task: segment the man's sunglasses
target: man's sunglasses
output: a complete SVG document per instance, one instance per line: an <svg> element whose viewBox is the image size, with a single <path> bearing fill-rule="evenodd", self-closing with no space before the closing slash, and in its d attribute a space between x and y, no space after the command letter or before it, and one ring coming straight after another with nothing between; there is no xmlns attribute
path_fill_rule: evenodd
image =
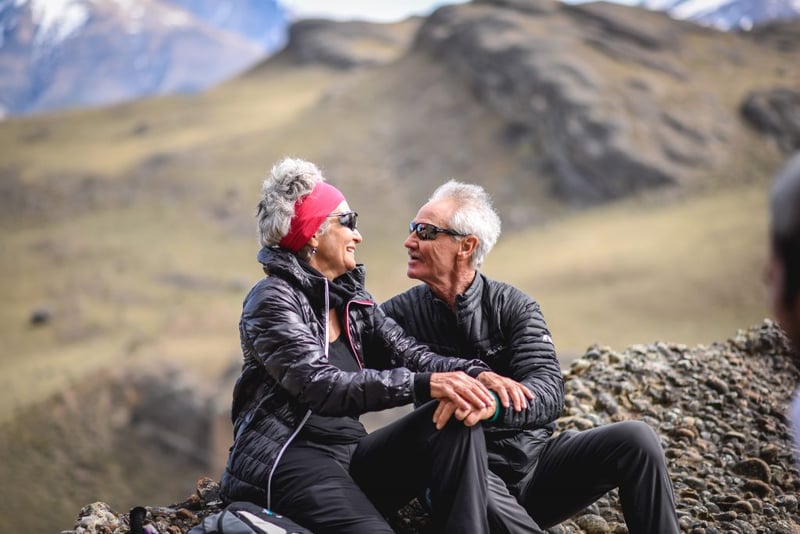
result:
<svg viewBox="0 0 800 534"><path fill-rule="evenodd" d="M459 236L464 237L468 235L451 229L444 229L428 223L414 222L412 221L409 225L409 232L416 232L417 237L421 240L435 240L438 234L442 233L453 236Z"/></svg>
<svg viewBox="0 0 800 534"><path fill-rule="evenodd" d="M353 211L348 212L340 213L334 213L328 216L331 217L336 217L341 225L346 227L353 231L357 230L357 221L358 213Z"/></svg>

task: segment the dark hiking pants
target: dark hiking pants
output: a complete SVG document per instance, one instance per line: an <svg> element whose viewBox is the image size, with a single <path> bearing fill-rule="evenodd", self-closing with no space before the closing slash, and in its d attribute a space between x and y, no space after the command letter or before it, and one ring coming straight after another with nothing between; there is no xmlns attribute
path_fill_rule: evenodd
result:
<svg viewBox="0 0 800 534"><path fill-rule="evenodd" d="M393 532L384 518L394 513L426 488L430 488L437 505L433 518L436 531L443 534L488 534L487 505L487 459L484 434L480 425L470 428L453 419L441 430L437 431L432 421L436 403L432 401L398 420L365 436L355 445L326 445L305 441L293 442L284 454L273 477L274 510L291 518L318 534L333 533L368 534Z"/></svg>
<svg viewBox="0 0 800 534"><path fill-rule="evenodd" d="M489 482L489 517L492 533L538 533L573 516L614 488L619 488L619 498L628 530L632 534L672 534L680 532L678 523L672 486L668 473L663 451L656 433L645 422L627 421L607 425L581 432L569 431L552 438L543 449L533 473L512 490L518 497L512 496L499 477L492 473Z"/></svg>

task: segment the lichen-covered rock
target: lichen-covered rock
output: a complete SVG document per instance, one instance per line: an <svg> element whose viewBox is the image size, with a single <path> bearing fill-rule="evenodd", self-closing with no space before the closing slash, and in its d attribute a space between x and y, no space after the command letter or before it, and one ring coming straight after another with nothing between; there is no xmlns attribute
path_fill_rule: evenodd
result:
<svg viewBox="0 0 800 534"><path fill-rule="evenodd" d="M221 510L220 491L218 483L207 477L202 477L197 481L196 492L180 503L164 506L143 506L144 514L142 521L144 534L183 534L207 516ZM121 513L113 511L107 503L96 502L81 509L73 529L64 531L60 534L127 534L131 532L131 513Z"/></svg>
<svg viewBox="0 0 800 534"><path fill-rule="evenodd" d="M794 461L795 453L784 412L800 375L785 336L774 323L768 320L748 330L742 330L726 342L691 348L684 345L664 343L632 346L620 353L606 347L591 347L566 373L565 415L557 421L558 430L584 429L616 421L639 419L650 425L661 438L675 490L677 510L683 533L752 533L791 534L800 532L800 475ZM219 487L212 479L199 479L196 493L181 503L165 507L145 507L144 529L149 534L183 534L208 514L219 511ZM627 533L616 490L611 492L570 520L549 529L548 534L622 534ZM83 507L73 529L62 534L122 534L130 531L130 515L115 513L103 502ZM430 519L416 500L391 521L397 533L413 534L430 532Z"/></svg>
<svg viewBox="0 0 800 534"><path fill-rule="evenodd" d="M774 323L768 320L724 342L690 348L683 345L662 343L633 346L622 352L594 346L566 372L566 391L565 416L558 420L558 430L586 428L588 422L600 424L623 420L638 419L648 423L661 437L675 491L680 524L685 532L800 532L800 519L796 497L800 484L792 443L784 412L800 376L786 338ZM624 524L616 493L612 492L596 504L606 521ZM580 516L567 523L582 526Z"/></svg>

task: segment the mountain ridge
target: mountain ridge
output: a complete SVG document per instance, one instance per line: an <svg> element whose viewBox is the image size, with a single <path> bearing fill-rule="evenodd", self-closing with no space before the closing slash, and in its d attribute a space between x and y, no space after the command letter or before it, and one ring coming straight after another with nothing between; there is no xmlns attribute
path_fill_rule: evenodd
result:
<svg viewBox="0 0 800 534"><path fill-rule="evenodd" d="M677 19L691 20L697 23L723 30L750 30L756 26L778 20L784 20L800 18L800 1L796 0L641 0L639 6L652 10L665 11Z"/></svg>
<svg viewBox="0 0 800 534"><path fill-rule="evenodd" d="M44 112L67 108L106 105L154 94L194 92L220 82L242 71L283 43L283 32L288 22L275 0L252 0L247 4L239 2L222 17L218 8L232 3L184 2L177 0L143 0L139 2L115 2L108 0L72 0L56 3L39 0L26 0L19 2L3 2L0 11L0 116ZM260 27L260 32L252 30L255 23Z"/></svg>
<svg viewBox="0 0 800 534"><path fill-rule="evenodd" d="M143 0L139 3L104 0L69 0L49 3L43 0L0 1L0 117L90 106L106 105L151 95L199 91L235 76L263 57L279 50L286 41L290 22L286 11L277 0L216 1L212 0ZM796 0L769 0L765 3L753 0L641 0L640 7L669 12L672 16L725 30L748 29L761 24L800 16L800 2ZM536 2L510 0L501 3L523 9L539 9ZM138 41L150 40L156 43L125 42L125 35L133 35L146 28L151 28ZM190 39L181 25L193 27L194 38ZM98 24L98 12L105 12L102 26ZM75 40L92 42L89 46L75 45ZM117 60L106 58L110 53L118 54ZM369 23L362 23L361 28L368 33ZM128 72L132 67L137 72L135 77ZM161 13L158 17L147 14L154 11Z"/></svg>

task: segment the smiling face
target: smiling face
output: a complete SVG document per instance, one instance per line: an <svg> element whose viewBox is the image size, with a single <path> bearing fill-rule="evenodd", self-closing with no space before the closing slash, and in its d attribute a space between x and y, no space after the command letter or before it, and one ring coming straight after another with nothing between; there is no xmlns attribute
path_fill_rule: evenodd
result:
<svg viewBox="0 0 800 534"><path fill-rule="evenodd" d="M329 279L332 280L356 267L355 251L358 244L363 240L360 232L356 229L352 230L340 222L336 216L329 218L329 226L327 232L313 236L309 243L316 248L316 253L311 256L308 263ZM336 215L352 211L346 201L342 201L330 214Z"/></svg>
<svg viewBox="0 0 800 534"><path fill-rule="evenodd" d="M409 256L407 268L407 276L412 279L417 279L430 285L437 286L445 284L452 278L457 266L458 251L462 248L459 240L450 235L439 233L434 240L421 240L415 232L411 232L404 244ZM453 200L446 199L427 203L418 212L412 222L417 223L428 223L440 228L449 229L449 220L456 206Z"/></svg>

